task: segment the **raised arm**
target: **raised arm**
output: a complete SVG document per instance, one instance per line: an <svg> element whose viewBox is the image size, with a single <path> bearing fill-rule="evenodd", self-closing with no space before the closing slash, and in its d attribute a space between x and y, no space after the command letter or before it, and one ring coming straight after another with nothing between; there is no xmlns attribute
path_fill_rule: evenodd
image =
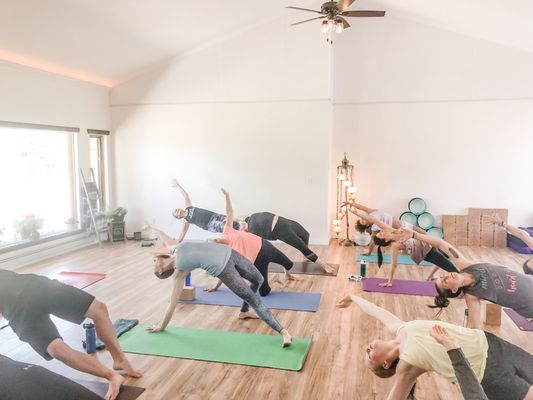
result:
<svg viewBox="0 0 533 400"><path fill-rule="evenodd" d="M444 240L426 233L420 233L406 228L402 228L393 232L383 232L382 234L384 238L400 241L404 241L413 238L424 242L435 248L437 248L444 252L457 267L462 270L473 263L467 260L457 248Z"/></svg>
<svg viewBox="0 0 533 400"><path fill-rule="evenodd" d="M183 224L182 229L179 236L177 240L177 243L181 243L184 239L188 230L190 225L188 222L184 221Z"/></svg>
<svg viewBox="0 0 533 400"><path fill-rule="evenodd" d="M375 210L369 207L363 205L359 203L353 202L349 202L348 204L355 207L356 208L363 211L367 213L370 213Z"/></svg>
<svg viewBox="0 0 533 400"><path fill-rule="evenodd" d="M182 195L184 199L185 207L191 207L192 205L192 203L188 194L185 190L178 182L174 177L171 181L171 186L177 188L180 192Z"/></svg>
<svg viewBox="0 0 533 400"><path fill-rule="evenodd" d="M358 216L366 221L371 224L376 225L383 230L389 230L393 229L393 227L379 220L371 215L367 213L367 214L360 212L358 208L356 206L355 209L349 208L351 212Z"/></svg>
<svg viewBox="0 0 533 400"><path fill-rule="evenodd" d="M229 193L224 189L221 189L221 190L225 197L226 203L226 215L227 215L225 224L230 227L233 227L234 212L233 210L231 201Z"/></svg>
<svg viewBox="0 0 533 400"><path fill-rule="evenodd" d="M491 222L504 228L507 232L520 239L531 249L533 250L533 238L526 232L514 226L505 223L498 215L491 216Z"/></svg>
<svg viewBox="0 0 533 400"><path fill-rule="evenodd" d="M398 329L404 322L393 314L386 310L378 306L373 303L366 300L359 296L351 295L352 296L347 296L337 303L337 307L342 308L346 308L350 306L352 302L357 304L361 309L365 313L381 321L387 328L391 333L396 333Z"/></svg>
<svg viewBox="0 0 533 400"><path fill-rule="evenodd" d="M166 312L163 321L160 326L153 326L146 329L150 332L159 332L165 330L173 314L178 303L179 298L183 290L184 286L184 279L188 272L182 270L178 270L174 277L173 288L169 304Z"/></svg>

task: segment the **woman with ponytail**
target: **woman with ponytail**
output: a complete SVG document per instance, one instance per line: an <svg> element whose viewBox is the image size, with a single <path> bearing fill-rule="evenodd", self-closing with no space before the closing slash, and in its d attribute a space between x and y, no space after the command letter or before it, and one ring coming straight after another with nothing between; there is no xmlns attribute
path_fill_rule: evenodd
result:
<svg viewBox="0 0 533 400"><path fill-rule="evenodd" d="M444 308L449 304L448 298L459 296L462 292L469 311L468 318L468 327L481 329L481 300L486 300L512 309L525 318L533 318L533 276L520 273L503 266L469 260L464 257L457 248L444 240L427 234L423 234L406 228L402 228L398 230L385 232L383 236L390 240L407 240L411 238L424 242L445 253L461 272L451 272L436 279L435 284L438 294L433 307Z"/></svg>
<svg viewBox="0 0 533 400"><path fill-rule="evenodd" d="M380 283L379 286L389 287L393 285L393 280L397 264L398 254L402 251L407 252L415 263L419 264L423 261L430 262L436 266L428 277L428 281L432 278L435 272L440 268L450 272L457 272L458 270L446 255L438 249L424 243L418 240L410 238L403 240L397 240L387 236L387 232L391 232L394 228L400 228L406 225L394 217L391 223L387 224L370 214L363 213L365 207L361 208L362 206L356 203L351 203L349 209L353 213L370 225L375 226L379 229L373 237L373 243L378 246L377 250L378 260L378 266L381 267L383 260L383 253L382 248L386 248L390 246L391 262L391 268L389 278L387 282ZM411 227L417 232L424 233L426 232L417 227Z"/></svg>
<svg viewBox="0 0 533 400"><path fill-rule="evenodd" d="M466 328L448 323L425 320L416 320L405 322L386 310L358 296L352 295L345 297L336 304L338 308L347 308L353 303L357 304L361 311L381 321L395 338L388 340L375 339L365 347L364 364L379 377L384 378L394 377L394 382L387 398L391 400L408 400L412 394L417 378L427 372L434 372L455 383L459 383L466 400L533 400L533 355L514 345L490 333L475 329ZM447 342L452 341L450 346L441 345L443 333L449 337Z"/></svg>

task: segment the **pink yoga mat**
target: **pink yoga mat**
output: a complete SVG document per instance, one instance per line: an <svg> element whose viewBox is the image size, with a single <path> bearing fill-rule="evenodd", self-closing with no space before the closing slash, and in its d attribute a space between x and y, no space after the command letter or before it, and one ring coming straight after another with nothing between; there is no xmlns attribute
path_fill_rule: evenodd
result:
<svg viewBox="0 0 533 400"><path fill-rule="evenodd" d="M408 295L429 296L433 297L437 295L434 283L427 281L418 281L394 279L393 282L393 286L389 287L380 287L378 283L386 282L388 279L380 278L365 278L363 281L363 291Z"/></svg>
<svg viewBox="0 0 533 400"><path fill-rule="evenodd" d="M533 331L533 321L529 321L524 317L519 314L515 311L511 309L504 309L505 312L513 322L517 325L520 330L525 331Z"/></svg>
<svg viewBox="0 0 533 400"><path fill-rule="evenodd" d="M51 279L56 279L61 282L65 284L73 286L79 289L83 289L105 278L107 275L100 273L94 273L72 272L60 272L59 274L48 277ZM4 317L0 315L0 329L4 328L8 325L8 321Z"/></svg>

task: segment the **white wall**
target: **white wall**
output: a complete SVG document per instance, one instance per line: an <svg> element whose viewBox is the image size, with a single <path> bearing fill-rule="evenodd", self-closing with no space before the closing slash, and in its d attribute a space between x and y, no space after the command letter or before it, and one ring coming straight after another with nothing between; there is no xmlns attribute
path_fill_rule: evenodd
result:
<svg viewBox="0 0 533 400"><path fill-rule="evenodd" d="M327 199L330 132L331 128L330 79L330 48L317 30L306 27L300 29L290 28L286 20L277 20L255 28L217 44L192 52L112 90L112 136L114 148L114 202L129 208L128 229L137 229L145 219L176 235L182 224L171 217L171 209L184 204L169 184L171 176L179 179L190 193L194 205L224 213L224 200L219 190L222 186L231 193L236 213L244 215L260 211L271 211L299 221L310 231L312 243L327 243ZM188 239L202 239L210 235L197 228L190 228Z"/></svg>
<svg viewBox="0 0 533 400"><path fill-rule="evenodd" d="M364 20L352 25L336 42L334 62L334 100L331 168L340 161L345 150L356 167L356 179L360 201L398 214L406 210L408 199L418 196L425 198L434 214L465 214L468 207L509 208L511 223L533 225L533 210L531 200L533 196L533 170L530 165L533 143L533 54L516 50L408 21L385 17L379 21Z"/></svg>

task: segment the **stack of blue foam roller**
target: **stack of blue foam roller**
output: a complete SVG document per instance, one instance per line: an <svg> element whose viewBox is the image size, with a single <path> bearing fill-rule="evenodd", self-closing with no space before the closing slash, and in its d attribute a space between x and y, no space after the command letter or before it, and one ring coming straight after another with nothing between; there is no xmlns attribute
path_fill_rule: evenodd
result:
<svg viewBox="0 0 533 400"><path fill-rule="evenodd" d="M434 226L435 220L434 216L427 211L427 204L422 198L416 197L410 200L408 204L408 210L400 215L400 220L408 224L419 227L434 236L443 238L443 232L441 228Z"/></svg>

